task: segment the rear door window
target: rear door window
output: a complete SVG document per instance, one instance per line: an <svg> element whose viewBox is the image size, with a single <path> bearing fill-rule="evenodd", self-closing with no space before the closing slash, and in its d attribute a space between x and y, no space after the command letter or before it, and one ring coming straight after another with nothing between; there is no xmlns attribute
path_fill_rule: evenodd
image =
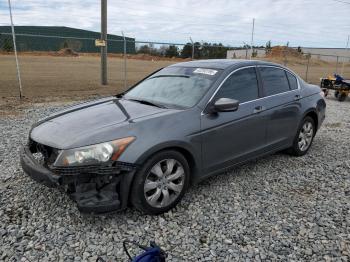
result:
<svg viewBox="0 0 350 262"><path fill-rule="evenodd" d="M289 83L285 73L285 70L273 67L260 67L260 72L263 84L264 92L265 92L265 96L269 96L289 91Z"/></svg>
<svg viewBox="0 0 350 262"><path fill-rule="evenodd" d="M298 83L296 77L287 71L286 70L286 74L289 82L290 88L292 90L298 89Z"/></svg>
<svg viewBox="0 0 350 262"><path fill-rule="evenodd" d="M259 98L258 89L258 85L256 72L255 67L248 68L242 69L232 74L223 84L215 97L220 98L229 98L237 100L241 103L253 100Z"/></svg>

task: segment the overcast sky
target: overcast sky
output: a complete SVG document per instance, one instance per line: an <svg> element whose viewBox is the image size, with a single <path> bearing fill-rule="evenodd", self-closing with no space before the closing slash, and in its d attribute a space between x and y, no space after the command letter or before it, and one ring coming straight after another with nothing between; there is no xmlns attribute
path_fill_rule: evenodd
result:
<svg viewBox="0 0 350 262"><path fill-rule="evenodd" d="M167 1L163 0L110 0L108 4L108 33L119 34L123 30L127 36L134 37L138 40L161 41L181 43L188 42L191 36L194 41L221 42L226 45L237 46L241 45L245 42L250 43L252 23L252 17L256 19L254 43L262 46L270 39L273 45L290 43L291 46L324 47L344 47L350 31L350 0L237 0L233 1L223 0L186 0ZM100 29L100 0L12 0L14 19L15 25L66 26L97 31ZM0 25L8 25L10 21L8 13L7 1L0 0Z"/></svg>

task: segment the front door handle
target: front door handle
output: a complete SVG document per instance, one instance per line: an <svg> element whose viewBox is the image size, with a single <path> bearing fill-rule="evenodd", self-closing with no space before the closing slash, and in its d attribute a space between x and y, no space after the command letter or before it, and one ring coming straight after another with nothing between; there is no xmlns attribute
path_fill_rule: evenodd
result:
<svg viewBox="0 0 350 262"><path fill-rule="evenodd" d="M301 97L298 93L296 96L295 94L294 100L296 101L300 99Z"/></svg>
<svg viewBox="0 0 350 262"><path fill-rule="evenodd" d="M259 113L265 110L265 107L261 106L257 106L256 108L255 106L253 113Z"/></svg>

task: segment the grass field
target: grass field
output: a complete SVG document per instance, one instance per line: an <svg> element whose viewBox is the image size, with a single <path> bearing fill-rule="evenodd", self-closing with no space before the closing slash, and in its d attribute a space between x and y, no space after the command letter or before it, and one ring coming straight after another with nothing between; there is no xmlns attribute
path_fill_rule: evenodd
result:
<svg viewBox="0 0 350 262"><path fill-rule="evenodd" d="M109 86L100 86L100 61L98 57L94 56L68 57L36 56L25 56L20 57L20 62L24 96L29 98L53 96L68 96L70 97L79 96L102 95L113 94L124 90L124 81L123 60L119 58L109 58L108 63L108 74ZM18 96L18 85L16 73L15 61L13 56L0 55L0 97ZM127 62L127 69L128 85L136 82L157 69L168 65L172 63L171 61L149 61L129 59Z"/></svg>
<svg viewBox="0 0 350 262"><path fill-rule="evenodd" d="M124 82L123 59L116 57L109 58L109 72L108 70L109 86L100 86L100 61L98 56L61 57L47 56L38 56L25 54L19 56L21 69L24 96L28 98L53 97L68 97L70 98L114 94L124 90ZM15 61L13 55L0 55L0 97L4 98L18 96L18 82L17 84ZM130 85L141 79L156 69L178 62L174 60L162 61L127 59L127 83ZM319 61L312 61L310 65L308 81L314 83L319 83L320 77L329 75L334 73L336 67L335 63L330 63ZM306 66L306 61L297 61L291 58L286 65L305 78ZM345 76L350 77L350 64L345 67ZM275 62L284 63L275 58Z"/></svg>

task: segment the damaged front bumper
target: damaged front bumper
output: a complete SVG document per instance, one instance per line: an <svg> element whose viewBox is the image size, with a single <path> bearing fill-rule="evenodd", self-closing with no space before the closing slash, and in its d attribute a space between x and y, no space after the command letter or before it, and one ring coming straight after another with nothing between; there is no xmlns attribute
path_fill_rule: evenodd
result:
<svg viewBox="0 0 350 262"><path fill-rule="evenodd" d="M29 146L26 146L21 149L20 156L21 164L24 172L34 180L49 187L64 187L69 195L77 204L78 209L82 212L93 213L105 213L125 209L128 204L129 189L130 189L134 173L137 169L136 165L116 161L107 165L96 166L66 167L53 167L39 161L35 158Z"/></svg>

